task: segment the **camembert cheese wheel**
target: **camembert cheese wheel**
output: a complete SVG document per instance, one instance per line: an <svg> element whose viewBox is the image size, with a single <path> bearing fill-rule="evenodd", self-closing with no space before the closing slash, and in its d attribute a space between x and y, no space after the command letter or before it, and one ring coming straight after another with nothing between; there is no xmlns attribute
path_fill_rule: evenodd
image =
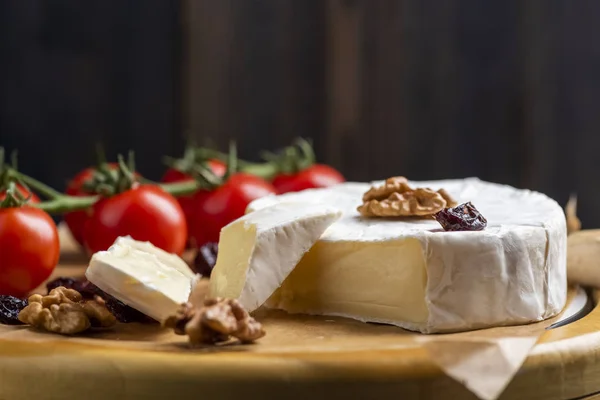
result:
<svg viewBox="0 0 600 400"><path fill-rule="evenodd" d="M541 193L470 179L421 182L409 182L414 187L428 187L435 190L444 189L460 203L470 201L488 221L487 229L479 231L445 232L434 219L362 218L357 211L363 195L373 184L367 183L346 183L331 187L262 198L254 201L248 208L250 212L280 203L319 204L334 206L342 211L342 217L330 226L286 278L279 289L268 299L266 306L294 313L341 316L368 322L385 323L424 333L459 331L496 326L522 324L550 318L562 310L566 301L566 221L562 209L555 201Z"/></svg>

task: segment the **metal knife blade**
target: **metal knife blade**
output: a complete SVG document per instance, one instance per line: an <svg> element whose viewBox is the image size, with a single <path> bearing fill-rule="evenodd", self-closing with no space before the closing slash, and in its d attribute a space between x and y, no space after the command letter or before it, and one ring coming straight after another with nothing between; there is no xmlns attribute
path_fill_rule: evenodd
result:
<svg viewBox="0 0 600 400"><path fill-rule="evenodd" d="M592 298L588 294L586 290L581 287L577 287L577 291L574 298L566 308L558 320L546 328L547 330L556 328L567 325L585 316L592 310L593 306Z"/></svg>

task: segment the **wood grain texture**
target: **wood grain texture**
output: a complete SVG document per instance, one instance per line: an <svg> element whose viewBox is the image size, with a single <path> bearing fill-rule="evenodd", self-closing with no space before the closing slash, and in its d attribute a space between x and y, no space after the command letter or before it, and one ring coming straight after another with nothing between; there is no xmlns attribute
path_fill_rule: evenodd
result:
<svg viewBox="0 0 600 400"><path fill-rule="evenodd" d="M368 163L369 156L368 149L368 143L360 143L355 140L360 137L361 125L361 109L362 89L361 91L362 61L361 52L363 23L361 2L336 0L327 2L327 57L326 61L327 73L327 140L322 140L330 164L343 170L347 168L345 164L347 159L361 158L361 163Z"/></svg>
<svg viewBox="0 0 600 400"><path fill-rule="evenodd" d="M160 154L180 154L186 133L195 136L201 144L208 139L223 148L231 138L238 141L242 156L256 160L259 149L275 149L299 135L313 137L319 159L340 168L350 180L364 180L404 174L416 180L470 176L540 190L564 204L571 192L579 193L579 209L585 228L600 227L600 211L595 204L600 192L597 181L600 115L596 112L600 91L594 72L600 61L599 26L595 19L600 7L595 1L540 0L485 3L475 0L437 2L432 0L277 0L91 1L59 0L54 2L9 0L0 2L0 145L20 149L22 170L62 188L67 177L93 160L94 142L103 140L110 157L134 147L141 171L152 179L161 176Z"/></svg>
<svg viewBox="0 0 600 400"><path fill-rule="evenodd" d="M595 400L600 399L600 394L593 394L593 395L582 397L579 399L586 400Z"/></svg>
<svg viewBox="0 0 600 400"><path fill-rule="evenodd" d="M238 126L229 136L243 142L243 155L255 158L255 149L278 147L298 132L313 132L319 159L340 168L350 180L367 180L402 174L418 179L450 178L471 176L543 191L564 204L571 191L580 193L580 212L587 228L600 224L600 213L593 208L596 187L583 184L597 172L591 153L600 145L599 139L586 129L595 126L594 117L585 110L593 106L597 90L579 85L578 80L588 80L591 75L586 69L596 58L596 45L582 38L593 35L596 25L579 14L593 15L595 4L559 1L507 2L492 4L470 1L428 2L408 0L350 1L335 0L299 6L299 2L263 0L249 3L231 2L232 12L238 16L231 29L244 29L244 34L235 36L232 42L234 65L242 75L232 77L238 92L249 86L261 88L260 98L240 99L243 94L230 92L224 108ZM302 73L285 75L288 80L302 80L302 87L313 86L313 91L305 92L315 107L294 115L289 106L298 108L297 100L289 100L276 104L268 102L286 88L298 88L297 83L276 80L286 68L298 68L280 60L296 53L296 61L308 57L323 68L324 76L316 69L304 69ZM272 44L277 31L280 43L284 43L293 30L301 38L282 49ZM323 24L318 29L301 21L312 17ZM261 48L249 46L253 37L262 35ZM296 130L281 123L282 119L298 121ZM294 14L294 22L278 23L286 20L286 12ZM253 56L243 56L248 48L253 48ZM298 97L297 91L289 89L290 98Z"/></svg>
<svg viewBox="0 0 600 400"><path fill-rule="evenodd" d="M268 335L252 346L231 345L188 349L185 339L155 325L120 324L112 330L71 338L37 332L21 327L0 326L0 394L0 398L54 398L66 387L86 392L90 399L111 398L161 398L176 393L180 399L197 398L199 392L216 399L232 399L245 396L270 398L283 395L295 399L307 398L328 399L335 395L352 398L382 399L400 396L404 399L475 399L474 395L442 372L419 339L423 336L390 326L364 323L343 318L306 316L259 310L257 317L265 326ZM572 399L600 391L600 383L597 379L600 369L596 361L600 354L600 305L591 314L572 324L544 332L523 366L500 399ZM79 276L84 273L87 257L81 253L66 230L61 227L61 263L53 276ZM547 326L550 321L538 324L491 329L484 335L477 331L460 334L441 335L451 340L458 335L475 340L500 336L527 337L540 326ZM35 372L37 385L23 385L24 378ZM595 293L597 305L600 293Z"/></svg>
<svg viewBox="0 0 600 400"><path fill-rule="evenodd" d="M336 317L291 316L281 312L259 312L268 335L252 346L235 345L189 349L183 337L174 335L156 325L121 324L112 330L79 337L66 337L36 332L22 327L0 326L0 398L15 399L53 399L67 391L86 392L86 398L94 399L117 398L163 398L176 392L179 399L197 398L199 392L216 399L272 397L328 399L335 397L382 399L400 396L404 399L476 399L463 386L445 375L436 365L417 339L420 335L389 326L363 323ZM572 324L545 332L517 375L500 399L570 399L600 391L600 383L597 379L600 369L596 361L600 354L600 306L586 317ZM84 271L86 257L72 253L74 247L64 246L62 258L69 256L70 262L59 266L54 275L78 276ZM499 328L495 334L506 335L509 330L516 336L527 335L533 326ZM36 376L36 385L27 384L31 376ZM63 245L68 243L69 237L63 237Z"/></svg>
<svg viewBox="0 0 600 400"><path fill-rule="evenodd" d="M182 65L183 79L183 123L185 135L199 139L197 133L201 132L215 141L217 146L224 147L231 130L229 123L232 119L226 114L228 94L230 90L230 67L234 28L232 12L232 1L221 1L199 0L182 2L183 10L183 33L185 51Z"/></svg>
<svg viewBox="0 0 600 400"><path fill-rule="evenodd" d="M36 0L25 2L8 0L0 2L0 142L8 150L19 149L21 169L63 190L67 179L79 170L95 162L95 143L102 141L109 157L114 158L118 152L124 153L131 149L138 150L138 165L145 175L155 177L162 173L160 155L180 151L182 141L179 114L180 88L179 81L179 7L176 1L148 0L121 1L117 0L83 2L71 0L44 1Z"/></svg>
<svg viewBox="0 0 600 400"><path fill-rule="evenodd" d="M261 0L216 2L205 0L183 2L186 18L187 66L186 111L187 119L183 123L197 142L212 142L224 149L230 139L235 139L242 154L251 159L256 159L260 150L277 148L289 144L296 136L318 137L323 131L325 110L324 87L325 68L323 63L325 43L324 36L324 9L320 0L302 1L285 0L276 2ZM317 139L318 152L321 146Z"/></svg>

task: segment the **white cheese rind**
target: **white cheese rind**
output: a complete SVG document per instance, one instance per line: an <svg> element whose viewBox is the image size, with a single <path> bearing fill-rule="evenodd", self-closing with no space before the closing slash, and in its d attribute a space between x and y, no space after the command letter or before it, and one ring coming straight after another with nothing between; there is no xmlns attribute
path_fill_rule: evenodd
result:
<svg viewBox="0 0 600 400"><path fill-rule="evenodd" d="M181 303L187 302L195 276L184 261L177 256L167 253L147 242L141 242L122 237L117 239L113 245L106 251L97 252L93 255L85 274L88 280L110 295L135 309L156 320L161 322L174 313Z"/></svg>
<svg viewBox="0 0 600 400"><path fill-rule="evenodd" d="M293 204L281 203L246 215L231 223L222 229L219 244L219 251L216 264L211 274L211 294L216 297L236 298L250 312L258 308L275 292L304 255L314 244L332 223L341 217L341 211L331 205L291 203Z"/></svg>
<svg viewBox="0 0 600 400"><path fill-rule="evenodd" d="M364 183L345 183L331 188L310 190L259 199L250 204L249 212L283 202L331 204L343 210L344 216L330 227L267 303L271 307L302 313L344 316L364 321L383 322L426 333L467 330L495 326L529 323L552 317L561 311L566 301L566 223L563 211L557 203L542 193L470 179L410 183L414 185L445 189L460 202L471 201L488 220L488 228L478 232L444 232L435 220L367 219L360 217L355 208L361 203L362 194L372 185ZM386 246L387 255L382 256L381 244L397 243L397 252L393 251L394 245ZM420 247L400 245L407 240L418 240ZM359 273L359 258L363 264L364 272ZM342 244L346 247L341 257L339 248ZM401 280L393 279L400 275L406 276ZM406 298L397 294L401 290ZM414 271L407 275L407 268Z"/></svg>

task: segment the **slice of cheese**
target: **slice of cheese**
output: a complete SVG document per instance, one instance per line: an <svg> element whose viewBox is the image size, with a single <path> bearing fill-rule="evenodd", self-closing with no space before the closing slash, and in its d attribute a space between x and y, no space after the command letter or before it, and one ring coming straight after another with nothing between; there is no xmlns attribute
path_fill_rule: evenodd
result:
<svg viewBox="0 0 600 400"><path fill-rule="evenodd" d="M425 333L457 331L504 325L520 324L543 320L559 313L566 303L566 222L561 206L541 193L470 179L410 183L416 187L444 188L460 202L471 201L488 220L488 228L477 232L445 232L435 220L362 218L356 210L363 195L372 185L365 183L344 183L331 188L310 190L259 199L250 204L248 211L252 212L284 202L331 204L343 210L344 216L331 226L299 263L277 291L268 299L266 306L296 313L343 316L363 321L386 323Z"/></svg>
<svg viewBox="0 0 600 400"><path fill-rule="evenodd" d="M140 242L127 237L121 237L106 251L97 252L92 257L85 274L88 280L110 295L137 310L160 322L172 315L181 303L187 302L194 281L195 275L183 260L177 256L166 252L154 246L148 242Z"/></svg>
<svg viewBox="0 0 600 400"><path fill-rule="evenodd" d="M191 279L195 279L197 275L192 271L188 265L182 258L175 254L169 253L162 249L155 246L151 242L134 240L131 236L118 237L113 246L118 247L127 247L147 253L152 254L163 264L168 265L176 269L184 275L189 277Z"/></svg>
<svg viewBox="0 0 600 400"><path fill-rule="evenodd" d="M253 311L262 305L282 283L304 255L322 235L328 227L341 217L341 212L332 205L291 203L281 203L246 215L223 228L220 236L218 257L210 279L211 295L218 297L236 298L249 311Z"/></svg>

